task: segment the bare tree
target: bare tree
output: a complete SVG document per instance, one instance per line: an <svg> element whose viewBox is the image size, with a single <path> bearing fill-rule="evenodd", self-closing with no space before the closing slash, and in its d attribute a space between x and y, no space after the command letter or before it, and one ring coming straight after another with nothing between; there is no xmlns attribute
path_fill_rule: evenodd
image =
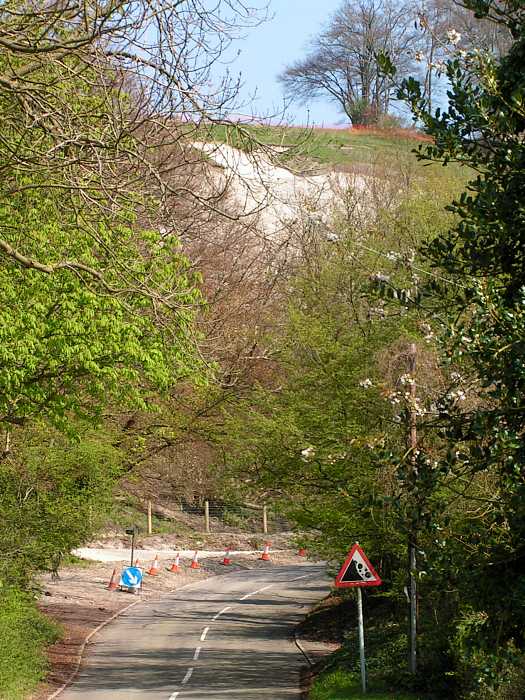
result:
<svg viewBox="0 0 525 700"><path fill-rule="evenodd" d="M202 139L214 123L227 121L227 114L235 109L239 83L227 78L217 83L215 66L236 35L262 20L262 15L242 0L107 0L48 0L7 0L0 10L0 177L0 256L12 264L49 274L65 268L112 293L118 289L135 290L155 300L176 304L176 300L149 286L129 260L129 265L114 265L111 242L121 226L139 214L141 224L156 226L163 220L168 235L181 232L181 214L194 204L229 215L220 209L221 192L194 186L202 158L190 145L196 131ZM32 197L59 205L62 235L54 240L34 239L27 223ZM88 254L81 254L73 243L81 237L88 241ZM147 256L147 241L141 241L141 246Z"/></svg>
<svg viewBox="0 0 525 700"><path fill-rule="evenodd" d="M503 27L493 20L498 16L490 13L486 18L480 19L460 0L434 0L438 7L449 5L451 25L449 29L454 29L462 36L458 44L464 49L476 49L485 51L498 56L504 55L511 46L512 40L510 31L507 26ZM506 13L506 3L502 1L500 11Z"/></svg>
<svg viewBox="0 0 525 700"><path fill-rule="evenodd" d="M377 121L378 117L388 112L390 102L392 85L388 78L381 73L376 56L382 52L388 53L401 73L408 71L413 61L412 54L419 37L414 25L415 14L412 6L390 0L344 0L342 5L329 21L327 27L312 40L307 56L291 65L281 74L280 81L290 96L304 103L319 96L326 96L336 103L355 125Z"/></svg>
<svg viewBox="0 0 525 700"><path fill-rule="evenodd" d="M421 30L421 40L415 55L424 68L423 82L425 98L431 111L434 101L435 87L444 85L439 79L443 62L450 54L451 50L459 49L465 51L476 49L497 55L505 53L511 42L511 36L507 29L489 19L479 19L458 0L423 0L417 7L418 24Z"/></svg>

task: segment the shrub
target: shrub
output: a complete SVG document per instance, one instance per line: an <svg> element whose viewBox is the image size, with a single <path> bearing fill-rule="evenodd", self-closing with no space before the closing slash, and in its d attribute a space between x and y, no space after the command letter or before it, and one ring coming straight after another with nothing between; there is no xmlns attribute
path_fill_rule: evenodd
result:
<svg viewBox="0 0 525 700"><path fill-rule="evenodd" d="M504 646L492 648L486 643L489 636L484 629L489 624L489 617L486 612L469 610L464 612L456 627L456 633L452 645L456 660L456 679L462 700L521 700L525 695L525 656L510 639Z"/></svg>
<svg viewBox="0 0 525 700"><path fill-rule="evenodd" d="M49 620L37 610L34 602L30 596L13 588L3 588L0 597L0 697L4 700L18 700L25 697L30 690L43 678L48 665L44 649L59 638L61 631L59 626Z"/></svg>
<svg viewBox="0 0 525 700"><path fill-rule="evenodd" d="M120 468L122 453L111 444L111 436L100 433L87 433L77 440L71 440L52 431L45 434L45 425L26 433L25 438L14 458L0 462L0 516L3 524L0 530L0 550L3 556L0 562L0 580L6 585L27 587L32 575L38 571L55 571L64 555L90 538L100 523L111 501L112 488Z"/></svg>
<svg viewBox="0 0 525 700"><path fill-rule="evenodd" d="M406 125L405 122L401 116L390 114L380 114L377 120L377 128L387 131L394 130L399 130L405 128Z"/></svg>

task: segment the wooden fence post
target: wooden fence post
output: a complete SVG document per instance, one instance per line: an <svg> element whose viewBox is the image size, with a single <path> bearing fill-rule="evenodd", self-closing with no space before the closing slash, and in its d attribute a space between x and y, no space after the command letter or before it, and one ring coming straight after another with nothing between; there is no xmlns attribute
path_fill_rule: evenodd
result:
<svg viewBox="0 0 525 700"><path fill-rule="evenodd" d="M267 512L267 508L266 504L264 505L263 506L263 533L266 534L268 533L268 529Z"/></svg>
<svg viewBox="0 0 525 700"><path fill-rule="evenodd" d="M148 500L147 505L147 531L148 535L152 535L152 504L151 500Z"/></svg>
<svg viewBox="0 0 525 700"><path fill-rule="evenodd" d="M210 523L209 506L209 502L207 499L204 504L205 508L205 531L206 533L210 533Z"/></svg>

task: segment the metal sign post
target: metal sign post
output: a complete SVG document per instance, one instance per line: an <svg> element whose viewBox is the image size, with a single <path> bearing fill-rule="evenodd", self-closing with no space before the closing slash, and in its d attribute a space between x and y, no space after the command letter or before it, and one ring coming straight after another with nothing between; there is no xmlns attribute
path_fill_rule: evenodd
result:
<svg viewBox="0 0 525 700"><path fill-rule="evenodd" d="M358 626L361 679L362 691L365 695L367 691L366 663L365 654L364 627L363 613L362 594L361 588L381 585L382 581L379 575L375 570L362 549L356 541L351 549L335 580L335 587L357 587Z"/></svg>
<svg viewBox="0 0 525 700"><path fill-rule="evenodd" d="M139 527L135 525L133 528L127 529L125 530L126 534L127 534L131 536L131 549L130 566L133 567L134 563L134 552L135 536L139 531Z"/></svg>
<svg viewBox="0 0 525 700"><path fill-rule="evenodd" d="M416 554L417 542L417 529L413 525L408 538L408 568L409 602L410 607L409 616L409 669L412 674L416 674L417 670L417 558ZM410 401L408 447L410 451L410 460L414 480L417 473L417 418L415 409L416 399L416 385L415 380L417 347L413 342L410 346L409 363L409 372L412 379L410 383Z"/></svg>
<svg viewBox="0 0 525 700"><path fill-rule="evenodd" d="M359 640L360 659L361 681L362 691L364 695L367 691L365 651L364 634L363 610L362 605L362 594L361 587L357 587L358 611L358 618Z"/></svg>

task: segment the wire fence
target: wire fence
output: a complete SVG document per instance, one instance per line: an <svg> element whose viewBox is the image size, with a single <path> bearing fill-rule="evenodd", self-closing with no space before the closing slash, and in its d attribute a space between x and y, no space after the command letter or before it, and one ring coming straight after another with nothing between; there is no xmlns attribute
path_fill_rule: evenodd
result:
<svg viewBox="0 0 525 700"><path fill-rule="evenodd" d="M207 497L199 489L175 489L169 484L156 484L157 488L147 491L135 489L135 484L130 483L115 495L115 503L108 520L111 526L116 529L138 527L149 534L168 534L185 530L197 533L266 535L289 532L294 529L292 523L270 503L254 498L249 502L227 498Z"/></svg>
<svg viewBox="0 0 525 700"><path fill-rule="evenodd" d="M291 529L290 523L283 517L274 512L269 506L264 504L260 506L252 504L229 503L204 500L202 505L193 503L181 503L181 510L201 517L205 532L219 531L222 527L237 528L243 531L266 534L270 532L283 532Z"/></svg>
<svg viewBox="0 0 525 700"><path fill-rule="evenodd" d="M277 513L267 504L253 504L216 501L198 498L191 500L181 498L175 502L171 501L169 509L152 499L147 501L148 533L152 530L153 516L171 520L186 516L190 517L188 524L197 531L208 533L220 533L226 531L237 530L244 533L263 534L287 532L291 529L291 524L287 519Z"/></svg>

